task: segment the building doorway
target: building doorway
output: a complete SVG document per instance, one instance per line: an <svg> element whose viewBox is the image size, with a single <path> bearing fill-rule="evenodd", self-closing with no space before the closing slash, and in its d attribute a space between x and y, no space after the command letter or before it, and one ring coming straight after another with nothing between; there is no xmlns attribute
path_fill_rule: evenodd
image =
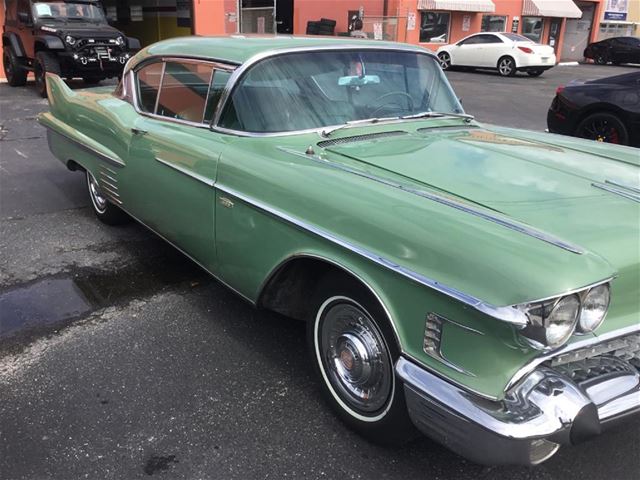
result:
<svg viewBox="0 0 640 480"><path fill-rule="evenodd" d="M558 54L559 45L559 41L561 32L562 23L563 19L561 18L552 18L550 23L549 40L549 45L554 48L556 55Z"/></svg>
<svg viewBox="0 0 640 480"><path fill-rule="evenodd" d="M293 8L294 0L276 0L276 27L277 33L282 34L293 34Z"/></svg>
<svg viewBox="0 0 640 480"><path fill-rule="evenodd" d="M561 57L563 61L580 61L584 59L583 53L590 40L594 17L595 7L595 3L579 2L575 2L582 12L581 18L573 19L567 19L565 30Z"/></svg>

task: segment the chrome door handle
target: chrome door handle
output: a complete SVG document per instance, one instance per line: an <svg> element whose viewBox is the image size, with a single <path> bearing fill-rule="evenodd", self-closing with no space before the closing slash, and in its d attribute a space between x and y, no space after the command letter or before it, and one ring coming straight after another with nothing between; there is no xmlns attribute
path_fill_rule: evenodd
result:
<svg viewBox="0 0 640 480"><path fill-rule="evenodd" d="M131 128L132 133L136 135L140 135L140 136L144 135L148 133L146 130L142 130L137 128Z"/></svg>

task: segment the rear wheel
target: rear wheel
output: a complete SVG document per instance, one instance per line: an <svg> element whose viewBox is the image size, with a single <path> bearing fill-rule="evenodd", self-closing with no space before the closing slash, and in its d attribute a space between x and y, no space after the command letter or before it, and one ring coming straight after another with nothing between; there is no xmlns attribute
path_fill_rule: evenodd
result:
<svg viewBox="0 0 640 480"><path fill-rule="evenodd" d="M321 381L322 391L328 402L342 420L356 431L374 442L388 444L400 444L412 439L417 433L408 416L402 385L397 384L393 366L400 355L388 318L376 299L356 283L337 275L331 275L323 280L314 301L313 317L308 323L308 341L314 367Z"/></svg>
<svg viewBox="0 0 640 480"><path fill-rule="evenodd" d="M506 56L499 59L497 66L499 74L506 77L509 76L514 76L516 73L516 65L515 61L512 57Z"/></svg>
<svg viewBox="0 0 640 480"><path fill-rule="evenodd" d="M541 75L545 71L541 70L531 70L527 71L527 74L532 77L537 77Z"/></svg>
<svg viewBox="0 0 640 480"><path fill-rule="evenodd" d="M26 85L28 72L21 66L17 58L12 51L10 46L7 45L3 47L3 68L9 85L13 87L22 86Z"/></svg>
<svg viewBox="0 0 640 480"><path fill-rule="evenodd" d="M51 73L59 76L61 73L60 65L57 57L49 52L41 51L36 54L34 66L34 72L37 92L44 98L47 98L46 79L46 74Z"/></svg>
<svg viewBox="0 0 640 480"><path fill-rule="evenodd" d="M438 54L438 58L442 69L445 70L449 70L451 67L451 58L449 53L447 52L442 52Z"/></svg>
<svg viewBox="0 0 640 480"><path fill-rule="evenodd" d="M606 65L609 61L606 55L607 54L597 54L594 59L594 63L598 65Z"/></svg>
<svg viewBox="0 0 640 480"><path fill-rule="evenodd" d="M579 123L576 129L576 136L597 141L624 145L628 145L629 139L628 131L623 122L615 114L604 113L595 113L588 116Z"/></svg>
<svg viewBox="0 0 640 480"><path fill-rule="evenodd" d="M127 223L131 218L123 211L111 203L102 193L99 183L91 173L88 170L86 173L87 185L92 206L95 214L100 221L108 225L117 225Z"/></svg>

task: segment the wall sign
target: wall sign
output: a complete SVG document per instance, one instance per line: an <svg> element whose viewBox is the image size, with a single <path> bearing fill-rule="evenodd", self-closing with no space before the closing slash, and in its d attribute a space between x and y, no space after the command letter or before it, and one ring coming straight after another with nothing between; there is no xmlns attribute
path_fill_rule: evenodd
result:
<svg viewBox="0 0 640 480"><path fill-rule="evenodd" d="M414 12L409 12L407 16L407 30L410 31L415 30L416 24L416 13Z"/></svg>
<svg viewBox="0 0 640 480"><path fill-rule="evenodd" d="M462 31L467 32L470 30L471 22L471 16L469 15L463 15L462 26Z"/></svg>
<svg viewBox="0 0 640 480"><path fill-rule="evenodd" d="M137 22L142 21L144 20L143 9L142 5L133 5L131 6L130 7L130 20L133 22Z"/></svg>
<svg viewBox="0 0 640 480"><path fill-rule="evenodd" d="M191 7L192 3L191 0L177 0L176 4L177 20L177 25L180 27L186 27L190 28L192 26L191 15Z"/></svg>
<svg viewBox="0 0 640 480"><path fill-rule="evenodd" d="M374 39L377 40L383 40L383 24L378 22L373 24L374 34Z"/></svg>
<svg viewBox="0 0 640 480"><path fill-rule="evenodd" d="M519 23L520 20L518 16L514 16L512 22L512 27L511 32L514 33L518 33Z"/></svg>
<svg viewBox="0 0 640 480"><path fill-rule="evenodd" d="M623 21L627 21L628 7L628 0L607 0L604 11L604 20Z"/></svg>

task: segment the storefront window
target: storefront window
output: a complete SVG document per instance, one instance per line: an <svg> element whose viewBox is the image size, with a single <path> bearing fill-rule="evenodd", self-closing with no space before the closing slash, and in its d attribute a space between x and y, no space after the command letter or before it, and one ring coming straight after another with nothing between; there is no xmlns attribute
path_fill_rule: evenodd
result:
<svg viewBox="0 0 640 480"><path fill-rule="evenodd" d="M522 22L522 35L535 42L540 43L542 37L544 22L542 17L523 17Z"/></svg>
<svg viewBox="0 0 640 480"><path fill-rule="evenodd" d="M420 37L420 42L441 43L448 43L450 19L450 13L446 12L437 12L423 11L421 14Z"/></svg>
<svg viewBox="0 0 640 480"><path fill-rule="evenodd" d="M484 14L482 18L481 29L482 32L502 32L506 31L506 16L485 15Z"/></svg>

